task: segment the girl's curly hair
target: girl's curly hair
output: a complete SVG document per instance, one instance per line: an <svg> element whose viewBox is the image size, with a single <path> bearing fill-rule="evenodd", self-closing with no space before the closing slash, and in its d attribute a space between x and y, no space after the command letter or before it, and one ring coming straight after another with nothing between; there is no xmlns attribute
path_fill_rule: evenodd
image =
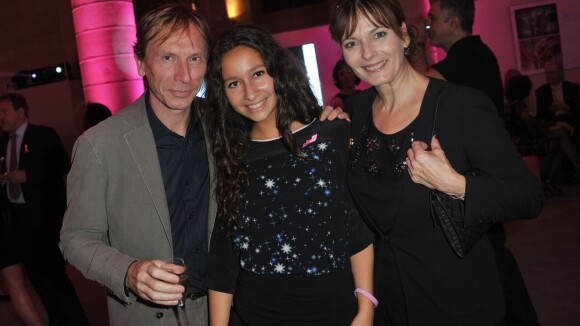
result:
<svg viewBox="0 0 580 326"><path fill-rule="evenodd" d="M224 228L230 234L234 233L234 228L239 225L237 218L240 211L240 200L249 182L248 172L244 160L250 141L249 133L253 122L234 111L227 99L222 74L222 60L227 53L240 46L248 47L259 53L269 75L273 78L275 91L277 97L276 112L276 125L284 145L293 153L302 157L303 155L295 142L290 126L292 122L297 121L307 125L320 114L320 106L310 87L309 81L304 69L294 55L282 48L268 32L253 26L238 26L222 34L213 48L208 66L207 83L207 94L210 110L207 115L211 144L216 167L216 188L215 195L218 206L218 217L216 226Z"/></svg>

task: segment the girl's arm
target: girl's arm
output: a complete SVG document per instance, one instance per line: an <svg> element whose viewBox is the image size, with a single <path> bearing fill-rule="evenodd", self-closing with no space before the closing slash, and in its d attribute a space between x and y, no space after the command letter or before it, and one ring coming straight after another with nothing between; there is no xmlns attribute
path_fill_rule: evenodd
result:
<svg viewBox="0 0 580 326"><path fill-rule="evenodd" d="M210 326L227 326L229 322L230 312L231 307L233 298L233 295L229 293L226 293L213 290L209 290L209 308Z"/></svg>
<svg viewBox="0 0 580 326"><path fill-rule="evenodd" d="M229 322L231 308L240 266L239 262L240 258L234 247L232 240L224 229L218 224L219 220L216 217L216 225L212 234L207 263L207 268L209 295L208 301L209 305L210 326L227 326Z"/></svg>
<svg viewBox="0 0 580 326"><path fill-rule="evenodd" d="M351 259L352 271L356 288L364 290L373 295L373 270L374 260L373 245L371 244L363 250L352 256ZM358 312L351 325L372 325L374 316L374 305L372 301L364 295L360 293L357 294L358 306Z"/></svg>

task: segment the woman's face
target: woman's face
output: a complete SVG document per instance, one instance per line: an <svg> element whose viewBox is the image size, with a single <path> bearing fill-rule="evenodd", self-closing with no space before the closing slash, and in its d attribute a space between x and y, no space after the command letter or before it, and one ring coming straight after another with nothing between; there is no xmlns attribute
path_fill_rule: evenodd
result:
<svg viewBox="0 0 580 326"><path fill-rule="evenodd" d="M404 54L404 47L409 45L408 35L403 41L392 29L381 26L376 26L363 15L359 15L357 27L352 34L343 40L341 46L344 58L348 65L352 68L354 72L360 79L373 86L380 86L387 83L392 83L399 75L402 68L406 61ZM406 26L403 22L402 29L403 35L407 35Z"/></svg>
<svg viewBox="0 0 580 326"><path fill-rule="evenodd" d="M237 113L253 121L257 124L270 124L275 128L277 100L274 85L274 80L268 73L261 55L255 50L245 46L238 46L224 55L221 62L225 93L230 104Z"/></svg>
<svg viewBox="0 0 580 326"><path fill-rule="evenodd" d="M356 84L356 77L353 72L349 67L342 67L342 68L338 70L338 78L342 86L342 89L350 89L355 88Z"/></svg>

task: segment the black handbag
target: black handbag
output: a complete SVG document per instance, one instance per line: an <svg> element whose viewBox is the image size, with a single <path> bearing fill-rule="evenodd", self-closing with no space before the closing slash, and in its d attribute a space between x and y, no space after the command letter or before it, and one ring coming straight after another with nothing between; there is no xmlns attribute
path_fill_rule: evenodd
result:
<svg viewBox="0 0 580 326"><path fill-rule="evenodd" d="M431 205L431 214L435 225L439 225L447 241L457 256L464 258L476 244L492 225L492 222L471 227L464 227L463 201L453 198L449 195L432 188L430 197ZM432 137L435 133L435 126L439 102L439 97L445 87L439 90L433 115L433 123L431 133Z"/></svg>

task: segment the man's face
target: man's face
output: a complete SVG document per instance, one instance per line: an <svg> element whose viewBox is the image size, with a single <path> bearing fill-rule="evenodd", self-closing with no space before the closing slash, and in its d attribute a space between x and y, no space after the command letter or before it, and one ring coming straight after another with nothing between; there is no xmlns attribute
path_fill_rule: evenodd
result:
<svg viewBox="0 0 580 326"><path fill-rule="evenodd" d="M448 15L447 11L442 11L440 7L440 2L436 1L431 4L430 9L428 13L428 18L426 22L426 32L429 38L432 45L443 48L448 48L450 41L452 33L451 24L451 20Z"/></svg>
<svg viewBox="0 0 580 326"><path fill-rule="evenodd" d="M13 106L11 101L2 101L0 104L0 131L8 133L14 133L24 122L24 110L22 109L15 110Z"/></svg>
<svg viewBox="0 0 580 326"><path fill-rule="evenodd" d="M137 59L138 70L141 77L146 77L151 95L151 104L154 110L159 113L165 110L174 110L181 111L190 109L193 100L201 87L207 66L206 49L206 44L197 27L190 25L188 29L174 33L162 43L161 39L170 31L166 27L148 46L143 60Z"/></svg>

